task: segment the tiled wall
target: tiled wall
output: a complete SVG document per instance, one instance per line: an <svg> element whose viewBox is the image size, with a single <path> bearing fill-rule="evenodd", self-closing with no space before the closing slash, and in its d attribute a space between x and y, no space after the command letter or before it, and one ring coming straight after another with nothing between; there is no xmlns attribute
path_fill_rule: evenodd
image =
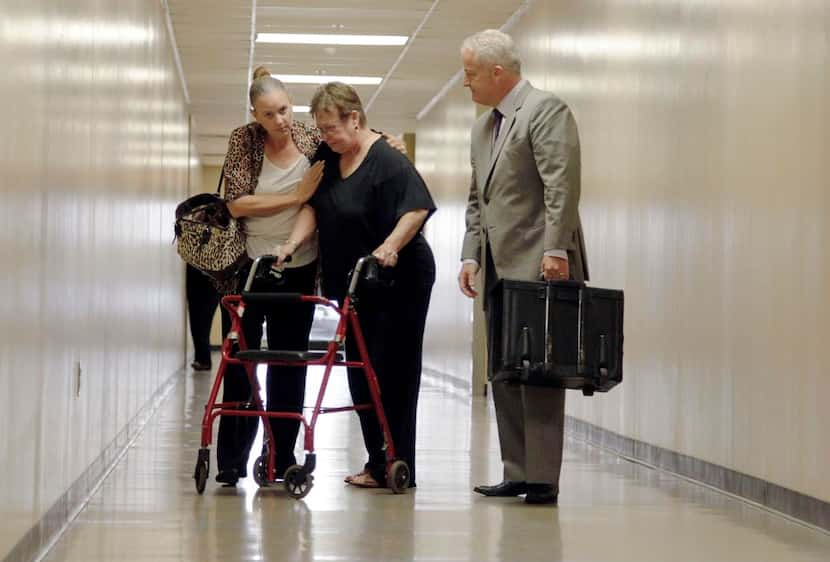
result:
<svg viewBox="0 0 830 562"><path fill-rule="evenodd" d="M184 363L183 267L171 244L174 205L186 196L190 165L188 119L160 3L141 0L13 0L0 6L0 255L0 474L0 559L18 541L94 462L167 378Z"/></svg>
<svg viewBox="0 0 830 562"><path fill-rule="evenodd" d="M553 90L572 105L580 127L583 159L583 197L581 206L594 285L626 290L625 383L610 394L587 399L570 392L568 413L628 437L720 465L830 502L830 483L825 474L830 462L830 412L825 403L830 393L830 186L830 84L827 71L830 60L830 4L822 0L737 2L597 0L550 2L536 1L512 31L525 55L525 75L538 87ZM470 305L457 294L456 281L469 171L469 130L476 112L459 85L421 121L418 131L418 164L442 207L430 226L441 272L430 319L426 364L469 376Z"/></svg>

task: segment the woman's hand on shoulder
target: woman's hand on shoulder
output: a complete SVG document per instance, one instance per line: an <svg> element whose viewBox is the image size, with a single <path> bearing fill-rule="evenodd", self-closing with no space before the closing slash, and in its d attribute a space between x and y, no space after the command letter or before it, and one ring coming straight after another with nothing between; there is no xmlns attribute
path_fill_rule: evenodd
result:
<svg viewBox="0 0 830 562"><path fill-rule="evenodd" d="M387 143L393 148L401 153L406 156L407 155L407 151L405 143L400 139L398 137L392 136L387 133L381 133L382 136Z"/></svg>
<svg viewBox="0 0 830 562"><path fill-rule="evenodd" d="M304 174L295 192L300 204L305 204L315 193L323 177L323 171L325 163L321 160L312 165Z"/></svg>

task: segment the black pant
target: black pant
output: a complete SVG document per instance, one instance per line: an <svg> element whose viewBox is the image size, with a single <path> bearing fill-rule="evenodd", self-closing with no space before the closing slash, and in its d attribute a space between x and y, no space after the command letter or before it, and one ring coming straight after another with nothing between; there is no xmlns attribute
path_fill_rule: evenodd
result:
<svg viewBox="0 0 830 562"><path fill-rule="evenodd" d="M308 339L314 313L314 305L303 303L258 304L247 304L242 320L243 332L248 349L259 349L262 333L262 321L266 320L268 345L270 349L306 351L308 347ZM220 420L217 447L218 471L236 469L244 475L249 453L255 437L259 418L222 416ZM266 386L268 411L302 412L305 387L306 367L269 367ZM262 292L289 292L313 294L316 280L317 262L308 265L285 270L283 284L277 284L267 279L256 282L251 290ZM287 468L296 462L294 450L300 422L296 420L270 419L271 426L275 441L274 445L277 476L281 477ZM223 402L247 401L251 395L251 388L244 367L232 364L225 372ZM223 332L225 336L230 328L230 321L223 316ZM242 279L247 278L247 271L242 271Z"/></svg>
<svg viewBox="0 0 830 562"><path fill-rule="evenodd" d="M186 292L191 335L194 347L194 361L207 365L211 365L210 346L210 333L212 322L220 297L209 278L190 265L186 266Z"/></svg>
<svg viewBox="0 0 830 562"><path fill-rule="evenodd" d="M360 323L380 388L382 403L398 458L405 461L410 469L410 485L414 487L416 478L415 454L417 405L421 378L424 328L432 289L431 278L422 283L398 284L390 288L361 290L357 307ZM376 481L385 483L385 458L383 435L373 410L358 411L365 444L369 455L366 467ZM348 374L350 389L354 403L369 403L371 398L363 369L351 368ZM360 360L359 354L354 337L346 337L346 353L349 360Z"/></svg>

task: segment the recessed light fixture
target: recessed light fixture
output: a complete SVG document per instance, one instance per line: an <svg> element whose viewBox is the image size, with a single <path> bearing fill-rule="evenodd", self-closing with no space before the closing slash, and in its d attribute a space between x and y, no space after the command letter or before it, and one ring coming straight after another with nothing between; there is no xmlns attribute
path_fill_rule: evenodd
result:
<svg viewBox="0 0 830 562"><path fill-rule="evenodd" d="M310 109L310 106L300 106L297 105L293 106L293 112L298 113L309 113Z"/></svg>
<svg viewBox="0 0 830 562"><path fill-rule="evenodd" d="M256 42L263 43L296 44L339 45L384 46L401 46L407 42L409 36L379 35L321 34L301 34L279 33L257 33Z"/></svg>
<svg viewBox="0 0 830 562"><path fill-rule="evenodd" d="M322 84L335 81L353 85L377 85L381 83L383 79L382 77L364 76L344 76L322 75L286 75L272 74L272 76L285 83L300 84Z"/></svg>

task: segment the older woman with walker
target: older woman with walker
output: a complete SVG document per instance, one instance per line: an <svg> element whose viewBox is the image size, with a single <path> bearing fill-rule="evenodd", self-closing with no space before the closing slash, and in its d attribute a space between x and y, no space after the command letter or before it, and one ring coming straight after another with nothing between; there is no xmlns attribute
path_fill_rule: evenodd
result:
<svg viewBox="0 0 830 562"><path fill-rule="evenodd" d="M421 374L424 327L432 288L435 280L435 264L432 252L421 232L423 225L436 208L424 181L406 157L382 142L380 135L369 129L361 100L353 88L343 83L333 82L321 86L312 99L311 110L324 142L315 158L326 162L322 182L309 203L315 210L319 232L323 290L327 297L342 301L347 291L348 273L361 256L375 255L388 282L359 288L357 310L371 360L379 382L382 402L398 457L410 466L410 486L415 486L415 451L417 406ZM361 409L358 413L368 458L363 470L344 479L351 485L370 488L386 487L384 442L374 411ZM360 370L349 370L349 384L354 404L369 402L369 393L365 378ZM355 343L347 338L346 353L350 359L359 357Z"/></svg>

